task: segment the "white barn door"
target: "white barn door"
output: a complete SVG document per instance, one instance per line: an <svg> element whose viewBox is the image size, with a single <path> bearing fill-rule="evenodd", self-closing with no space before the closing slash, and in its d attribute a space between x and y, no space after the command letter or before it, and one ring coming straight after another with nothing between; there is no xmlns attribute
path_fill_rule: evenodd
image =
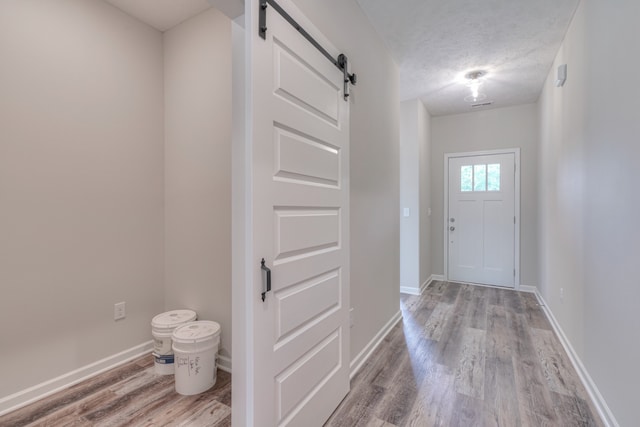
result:
<svg viewBox="0 0 640 427"><path fill-rule="evenodd" d="M348 197L349 157L349 104L343 98L343 74L271 7L267 8L266 41L259 37L257 15L258 1L254 1L247 26L250 72L248 92L248 153L251 157L249 215L250 221L247 258L252 262L249 277L252 283L248 304L253 317L248 326L252 347L248 388L252 390L253 426L307 426L322 425L349 390L349 225ZM278 4L332 54L337 52L289 0L278 0ZM259 266L262 258L271 272L271 291L261 298L267 275Z"/></svg>

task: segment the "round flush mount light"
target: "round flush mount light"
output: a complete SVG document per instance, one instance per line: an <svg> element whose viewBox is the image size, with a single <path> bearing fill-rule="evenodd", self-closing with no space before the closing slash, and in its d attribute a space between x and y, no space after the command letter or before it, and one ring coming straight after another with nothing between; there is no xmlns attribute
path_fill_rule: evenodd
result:
<svg viewBox="0 0 640 427"><path fill-rule="evenodd" d="M486 95L479 92L480 86L482 82L481 78L485 76L487 72L483 70L476 70L468 72L464 75L467 85L471 91L471 95L464 98L466 102L474 102L481 101L486 98Z"/></svg>
<svg viewBox="0 0 640 427"><path fill-rule="evenodd" d="M477 80L485 76L488 73L484 70L475 70L469 72L464 75L465 79L470 80L472 81Z"/></svg>

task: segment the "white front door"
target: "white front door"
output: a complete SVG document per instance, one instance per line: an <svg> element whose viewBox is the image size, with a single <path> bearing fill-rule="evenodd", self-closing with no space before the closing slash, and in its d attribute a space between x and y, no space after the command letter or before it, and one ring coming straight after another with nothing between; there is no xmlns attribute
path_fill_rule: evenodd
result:
<svg viewBox="0 0 640 427"><path fill-rule="evenodd" d="M266 41L258 36L257 1L251 4L253 17L247 30L250 66L249 103L249 147L252 158L250 256L252 267L253 292L250 297L252 316L253 363L249 386L253 394L253 426L320 426L328 418L349 390L349 232L348 228L349 104L343 98L343 74L301 35L271 6L267 6ZM331 53L338 53L289 0L278 0L278 4ZM262 258L271 270L271 290L261 299L265 275L259 266Z"/></svg>
<svg viewBox="0 0 640 427"><path fill-rule="evenodd" d="M458 157L448 157L448 212L446 234L448 238L448 280L510 287L514 287L516 274L515 245L516 217L515 212L515 153L498 154Z"/></svg>

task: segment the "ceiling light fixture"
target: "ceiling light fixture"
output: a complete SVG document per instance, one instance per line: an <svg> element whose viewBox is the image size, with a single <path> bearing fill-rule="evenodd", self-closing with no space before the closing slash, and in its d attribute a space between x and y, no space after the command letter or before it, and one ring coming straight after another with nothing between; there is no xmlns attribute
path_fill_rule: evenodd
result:
<svg viewBox="0 0 640 427"><path fill-rule="evenodd" d="M466 84L470 88L471 92L470 96L465 97L465 101L470 102L476 102L485 99L486 95L479 92L480 87L483 82L482 82L481 78L485 76L487 72L483 70L475 70L469 72L465 74Z"/></svg>

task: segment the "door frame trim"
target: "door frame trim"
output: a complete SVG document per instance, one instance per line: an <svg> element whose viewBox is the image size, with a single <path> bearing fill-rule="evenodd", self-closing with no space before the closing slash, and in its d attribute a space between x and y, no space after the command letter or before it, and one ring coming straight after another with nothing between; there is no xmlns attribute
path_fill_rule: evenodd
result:
<svg viewBox="0 0 640 427"><path fill-rule="evenodd" d="M449 266L448 256L449 256L448 228L449 192L449 160L452 158L504 154L514 154L515 161L514 188L514 214L516 218L516 226L514 232L514 266L515 270L514 287L515 290L520 290L520 232L521 227L520 202L520 192L521 188L520 181L520 148L510 148L506 149L502 149L466 152L444 153L444 192L443 221L444 277L447 281L449 277L448 265Z"/></svg>

